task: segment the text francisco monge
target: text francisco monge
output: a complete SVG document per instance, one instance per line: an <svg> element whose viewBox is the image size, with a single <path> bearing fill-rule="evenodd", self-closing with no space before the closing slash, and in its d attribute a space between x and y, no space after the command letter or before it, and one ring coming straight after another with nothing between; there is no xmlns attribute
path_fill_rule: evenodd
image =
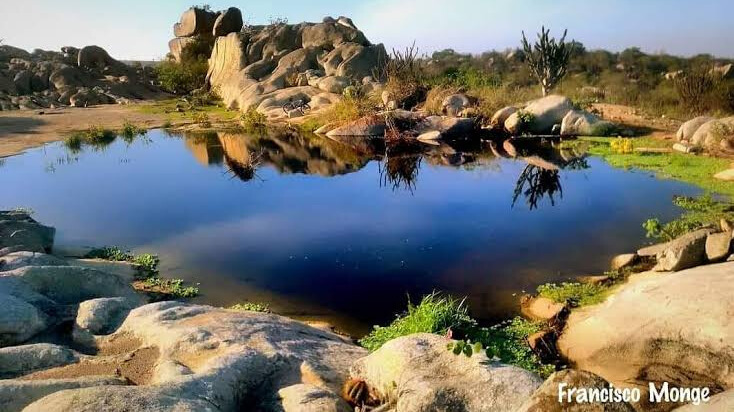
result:
<svg viewBox="0 0 734 412"><path fill-rule="evenodd" d="M569 387L568 383L558 383L558 403L619 403L623 402L636 403L640 401L642 394L640 388L617 388L612 385L604 388L581 388ZM672 386L668 382L656 383L650 382L648 397L650 403L681 403L697 405L709 402L711 395L710 387L680 387Z"/></svg>

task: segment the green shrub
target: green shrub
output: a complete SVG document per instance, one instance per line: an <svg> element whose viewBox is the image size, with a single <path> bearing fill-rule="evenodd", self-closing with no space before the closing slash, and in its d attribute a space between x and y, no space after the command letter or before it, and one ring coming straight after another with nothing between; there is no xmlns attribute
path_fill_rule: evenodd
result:
<svg viewBox="0 0 734 412"><path fill-rule="evenodd" d="M259 112L255 107L251 107L245 112L240 115L240 123L246 132L265 132L267 125L267 116Z"/></svg>
<svg viewBox="0 0 734 412"><path fill-rule="evenodd" d="M443 296L438 293L433 293L424 297L416 307L409 302L407 312L397 317L390 325L385 327L375 326L372 332L359 341L360 345L371 351L379 349L384 343L399 337L417 333L426 333L445 334L450 330L461 333L468 331L476 326L476 321L469 316L465 301Z"/></svg>
<svg viewBox="0 0 734 412"><path fill-rule="evenodd" d="M207 113L205 112L195 112L192 116L192 121L197 124L203 127L208 128L212 125L209 117Z"/></svg>
<svg viewBox="0 0 734 412"><path fill-rule="evenodd" d="M164 279L157 277L150 277L143 281L144 286L147 291L153 292L164 295L171 298L178 298L182 299L191 298L198 296L200 292L198 287L188 286L184 286L184 281L181 279Z"/></svg>
<svg viewBox="0 0 734 412"><path fill-rule="evenodd" d="M137 136L141 136L147 134L147 129L138 126L134 124L128 120L125 120L120 133L123 139L128 142L132 142Z"/></svg>
<svg viewBox="0 0 734 412"><path fill-rule="evenodd" d="M240 311L249 311L265 313L270 313L271 311L269 305L260 303L252 302L246 302L242 303L236 304L228 308L228 309Z"/></svg>
<svg viewBox="0 0 734 412"><path fill-rule="evenodd" d="M138 265L142 273L142 277L150 277L158 275L158 268L160 261L157 255L149 254L134 255L129 251L125 251L118 247L114 246L105 246L107 247L97 248L92 250L84 256L85 258L106 260L111 261L130 262Z"/></svg>

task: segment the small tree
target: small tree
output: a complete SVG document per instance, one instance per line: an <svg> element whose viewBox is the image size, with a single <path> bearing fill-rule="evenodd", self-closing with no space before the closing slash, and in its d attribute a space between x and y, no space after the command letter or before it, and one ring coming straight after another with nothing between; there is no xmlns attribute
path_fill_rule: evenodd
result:
<svg viewBox="0 0 734 412"><path fill-rule="evenodd" d="M538 34L538 40L535 44L531 46L526 37L524 31L522 33L522 44L526 60L532 72L541 85L543 96L546 96L558 83L565 76L570 57L573 51L573 43L566 43L565 40L567 33L567 29L559 41L549 36L550 30L546 30L544 26Z"/></svg>

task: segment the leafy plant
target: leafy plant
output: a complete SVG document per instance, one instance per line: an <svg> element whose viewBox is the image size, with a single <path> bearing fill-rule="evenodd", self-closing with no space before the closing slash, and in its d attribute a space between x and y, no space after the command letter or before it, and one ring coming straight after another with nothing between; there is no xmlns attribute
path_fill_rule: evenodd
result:
<svg viewBox="0 0 734 412"><path fill-rule="evenodd" d="M83 257L93 259L99 259L111 261L130 262L138 265L144 277L150 277L158 275L158 268L160 261L157 255L149 254L134 255L129 251L125 251L118 247L114 246L107 246L105 247L93 249Z"/></svg>
<svg viewBox="0 0 734 412"><path fill-rule="evenodd" d="M242 303L238 303L228 308L232 310L243 311L249 311L265 313L270 313L271 311L269 305L261 303L253 302L246 302Z"/></svg>
<svg viewBox="0 0 734 412"><path fill-rule="evenodd" d="M211 127L211 122L209 117L207 113L205 112L195 112L192 116L192 121L197 124L203 127L207 128Z"/></svg>
<svg viewBox="0 0 734 412"><path fill-rule="evenodd" d="M246 132L264 132L267 126L267 117L263 114L259 112L256 108L252 107L245 112L240 115L240 123Z"/></svg>
<svg viewBox="0 0 734 412"><path fill-rule="evenodd" d="M543 364L538 356L532 351L527 342L529 336L541 331L544 327L541 323L529 321L519 316L513 319L488 328L478 328L471 333L469 339L454 341L447 344L447 349L457 355L463 355L469 357L484 352L489 359L498 359L502 362L520 367L546 377L553 373L555 369L554 365Z"/></svg>
<svg viewBox="0 0 734 412"><path fill-rule="evenodd" d="M617 154L630 154L634 152L634 146L633 139L629 138L621 138L621 137L611 141L610 144L612 151Z"/></svg>
<svg viewBox="0 0 734 412"><path fill-rule="evenodd" d="M184 281L181 279L164 279L157 277L149 277L143 281L144 290L161 294L174 298L192 298L198 296L200 292L198 287L190 286L184 286Z"/></svg>
<svg viewBox="0 0 734 412"><path fill-rule="evenodd" d="M565 40L567 33L566 29L563 35L558 41L554 38L550 37L550 29L546 30L543 26L534 45L529 44L524 32L522 34L522 45L526 61L530 69L541 85L543 96L546 96L560 81L566 74L570 58L573 51L573 44L567 44Z"/></svg>
<svg viewBox="0 0 734 412"><path fill-rule="evenodd" d="M128 143L133 141L137 136L141 136L147 134L147 129L138 126L134 124L128 120L125 120L120 133L123 139Z"/></svg>
<svg viewBox="0 0 734 412"><path fill-rule="evenodd" d="M445 334L450 330L457 332L468 331L476 326L476 321L468 315L468 308L463 300L455 299L435 292L424 297L417 306L409 302L407 312L397 317L390 325L385 327L375 326L373 331L359 341L360 345L371 351L377 350L386 342L399 337L417 333L428 333Z"/></svg>

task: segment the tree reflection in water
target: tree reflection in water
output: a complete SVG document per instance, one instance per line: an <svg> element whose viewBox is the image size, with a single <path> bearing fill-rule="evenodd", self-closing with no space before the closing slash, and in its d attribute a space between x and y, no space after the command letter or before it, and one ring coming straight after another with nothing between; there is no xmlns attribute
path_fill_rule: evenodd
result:
<svg viewBox="0 0 734 412"><path fill-rule="evenodd" d="M224 151L224 160L232 179L237 178L244 182L248 182L257 177L260 178L257 174L257 169L260 164L260 160L262 156L262 151L259 153L250 152L248 159L246 162L239 161L230 156Z"/></svg>
<svg viewBox="0 0 734 412"><path fill-rule="evenodd" d="M514 207L520 195L524 196L528 205L531 210L537 209L539 203L544 197L548 197L552 206L555 206L555 200L554 196L557 192L562 199L563 195L559 171L555 170L544 169L534 165L527 165L519 177L515 187L512 205Z"/></svg>
<svg viewBox="0 0 734 412"><path fill-rule="evenodd" d="M411 195L416 187L417 178L422 162L422 155L404 155L402 156L386 156L384 162L379 162L380 183L380 187L392 187L393 192L400 189L410 191Z"/></svg>

